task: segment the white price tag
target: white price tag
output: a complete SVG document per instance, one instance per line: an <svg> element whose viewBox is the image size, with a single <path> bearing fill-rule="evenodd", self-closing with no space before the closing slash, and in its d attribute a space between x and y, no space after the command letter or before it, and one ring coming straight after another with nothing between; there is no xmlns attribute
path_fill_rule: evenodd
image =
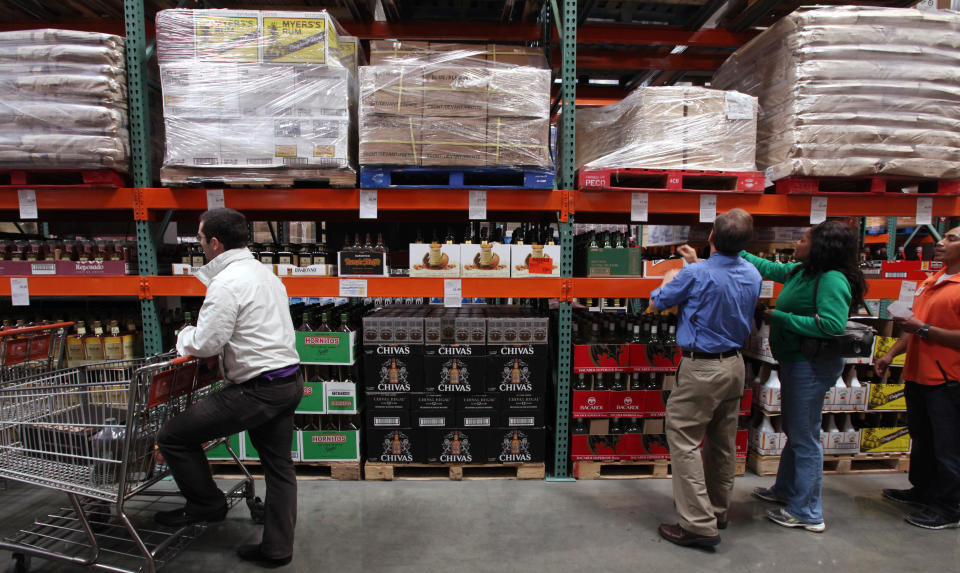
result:
<svg viewBox="0 0 960 573"><path fill-rule="evenodd" d="M445 307L449 307L458 308L462 306L462 284L461 279L444 279L444 296L443 303Z"/></svg>
<svg viewBox="0 0 960 573"><path fill-rule="evenodd" d="M917 197L916 218L916 223L919 225L927 225L932 224L932 213L933 201L931 197Z"/></svg>
<svg viewBox="0 0 960 573"><path fill-rule="evenodd" d="M377 210L378 190L361 189L360 191L359 204L359 218L364 219L377 219Z"/></svg>
<svg viewBox="0 0 960 573"><path fill-rule="evenodd" d="M30 302L29 294L28 279L20 277L10 277L12 306L29 306Z"/></svg>
<svg viewBox="0 0 960 573"><path fill-rule="evenodd" d="M893 302L888 306L887 311L889 314L895 318L902 318L906 319L914 315L913 314L909 305L903 301L898 300Z"/></svg>
<svg viewBox="0 0 960 573"><path fill-rule="evenodd" d="M18 191L20 219L37 219L38 217L37 199L34 189L20 189Z"/></svg>
<svg viewBox="0 0 960 573"><path fill-rule="evenodd" d="M774 294L774 281L763 280L761 284L760 299L768 299L773 298Z"/></svg>
<svg viewBox="0 0 960 573"><path fill-rule="evenodd" d="M700 214L699 221L702 223L711 223L715 221L717 208L717 196L714 194L700 194Z"/></svg>
<svg viewBox="0 0 960 573"><path fill-rule="evenodd" d="M226 208L224 193L224 189L207 189L206 193L207 201L207 210L216 209L221 209Z"/></svg>
<svg viewBox="0 0 960 573"><path fill-rule="evenodd" d="M810 224L815 225L820 223L826 220L827 212L827 203L828 205L827 197L819 196L815 196L811 198Z"/></svg>
<svg viewBox="0 0 960 573"><path fill-rule="evenodd" d="M367 279L339 279L339 297L367 297Z"/></svg>
<svg viewBox="0 0 960 573"><path fill-rule="evenodd" d="M487 207L487 193L483 190L469 190L469 219L474 220L482 220L486 219Z"/></svg>
<svg viewBox="0 0 960 573"><path fill-rule="evenodd" d="M641 192L633 192L631 200L631 221L638 222L647 222L649 209L648 194Z"/></svg>
<svg viewBox="0 0 960 573"><path fill-rule="evenodd" d="M912 308L913 303L917 287L917 281L901 281L900 290L897 300Z"/></svg>

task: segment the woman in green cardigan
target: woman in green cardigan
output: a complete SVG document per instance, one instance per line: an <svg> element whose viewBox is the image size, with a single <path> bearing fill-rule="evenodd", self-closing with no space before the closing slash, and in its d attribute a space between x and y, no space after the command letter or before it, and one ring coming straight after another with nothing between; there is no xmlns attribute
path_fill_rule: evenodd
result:
<svg viewBox="0 0 960 573"><path fill-rule="evenodd" d="M780 364L782 426L789 439L781 457L775 484L769 488L756 488L753 493L758 498L785 506L766 512L770 520L787 527L802 527L809 531L820 532L825 530L821 500L823 457L820 435L824 395L842 373L844 363L842 358L808 360L800 351L800 337L827 338L825 334L838 335L844 331L848 317L863 300L867 285L857 263L858 237L851 227L837 220L828 220L808 230L796 245L794 257L799 263L779 264L741 251L741 256L756 266L763 278L784 284L774 309L765 311L764 316L770 325L769 343L774 357ZM820 328L815 322L814 313L821 316ZM814 289L818 282L816 298L814 302Z"/></svg>

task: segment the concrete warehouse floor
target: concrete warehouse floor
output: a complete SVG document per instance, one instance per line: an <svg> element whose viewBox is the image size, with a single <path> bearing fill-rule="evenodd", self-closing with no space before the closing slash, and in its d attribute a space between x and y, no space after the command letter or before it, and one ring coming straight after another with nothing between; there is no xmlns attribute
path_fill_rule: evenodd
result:
<svg viewBox="0 0 960 573"><path fill-rule="evenodd" d="M750 497L753 487L772 484L772 479L751 475L737 479L729 529L721 532L723 541L715 551L677 547L660 539L655 529L660 521L675 521L670 479L581 481L574 483L548 483L540 481L422 481L368 482L300 481L300 512L294 562L284 571L311 572L470 572L537 571L565 572L638 570L683 572L694 571L805 573L812 571L960 571L960 529L927 532L902 521L903 508L880 499L881 488L907 486L906 474L825 476L824 499L827 533L819 534L777 526L763 516L768 505ZM259 540L259 527L252 524L245 506L234 507L225 522L213 525L164 570L180 572L261 571L239 560L232 552L237 544ZM0 534L7 535L66 500L62 493L12 482L0 494ZM83 571L34 558L32 571ZM9 553L2 552L0 566L6 567ZM262 496L263 481L256 482Z"/></svg>

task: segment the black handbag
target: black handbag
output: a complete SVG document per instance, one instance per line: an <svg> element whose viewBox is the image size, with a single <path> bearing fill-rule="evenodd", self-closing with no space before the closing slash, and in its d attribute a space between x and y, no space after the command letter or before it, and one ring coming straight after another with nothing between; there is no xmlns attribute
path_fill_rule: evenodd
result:
<svg viewBox="0 0 960 573"><path fill-rule="evenodd" d="M848 320L844 332L839 335L832 335L824 331L816 305L818 288L822 274L815 284L813 296L814 304L814 320L819 330L824 334L824 338L818 337L800 336L800 352L809 360L860 357L869 357L873 350L873 346L876 330L868 325Z"/></svg>

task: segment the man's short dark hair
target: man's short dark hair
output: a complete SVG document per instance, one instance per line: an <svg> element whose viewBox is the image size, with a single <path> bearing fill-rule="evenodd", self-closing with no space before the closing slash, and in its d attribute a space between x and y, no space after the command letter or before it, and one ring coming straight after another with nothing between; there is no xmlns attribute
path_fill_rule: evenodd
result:
<svg viewBox="0 0 960 573"><path fill-rule="evenodd" d="M220 240L226 250L246 247L249 236L249 231L247 221L244 215L238 211L227 208L208 210L201 215L200 221L203 225L203 232L208 242L213 236Z"/></svg>
<svg viewBox="0 0 960 573"><path fill-rule="evenodd" d="M726 255L737 255L753 238L753 225L752 216L743 209L735 208L717 216L714 224L713 243L717 251Z"/></svg>

